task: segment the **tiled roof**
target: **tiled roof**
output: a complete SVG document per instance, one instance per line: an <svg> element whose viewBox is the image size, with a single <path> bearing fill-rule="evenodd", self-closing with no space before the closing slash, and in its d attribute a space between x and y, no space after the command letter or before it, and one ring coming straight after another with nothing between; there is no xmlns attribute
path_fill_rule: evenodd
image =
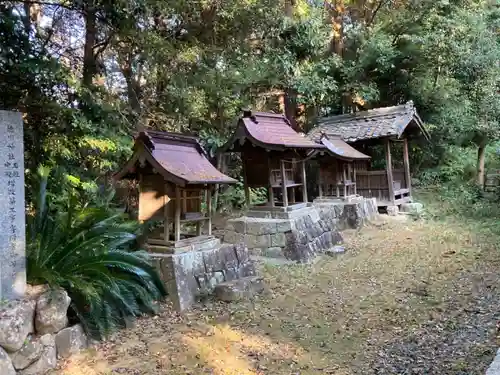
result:
<svg viewBox="0 0 500 375"><path fill-rule="evenodd" d="M128 173L128 169L138 160L139 154L144 153L146 157L153 157L149 161L156 164L160 167L159 173L164 175L168 179L169 175L172 175L186 184L204 184L233 183L237 181L223 174L214 167L207 158L206 154L196 138L180 134L154 131L140 132L136 139L135 152L131 159L123 169L116 174L116 178L122 178Z"/></svg>
<svg viewBox="0 0 500 375"><path fill-rule="evenodd" d="M244 115L238 122L237 128L232 138L222 149L227 150L238 140L247 140L258 146L263 147L280 150L289 149L307 149L324 148L324 146L313 141L304 135L298 133L291 128L290 124L284 115L264 112L255 112L245 111Z"/></svg>
<svg viewBox="0 0 500 375"><path fill-rule="evenodd" d="M360 152L345 142L338 136L330 137L323 135L320 140L320 141L328 150L332 155L344 159L351 160L369 160L371 157Z"/></svg>
<svg viewBox="0 0 500 375"><path fill-rule="evenodd" d="M347 142L354 142L362 140L390 137L400 137L408 126L418 126L425 136L429 139L429 136L411 101L406 104L397 106L380 108L348 114L326 117L319 120L319 124L308 134L310 138L319 143L322 134L326 134L329 136L337 135Z"/></svg>

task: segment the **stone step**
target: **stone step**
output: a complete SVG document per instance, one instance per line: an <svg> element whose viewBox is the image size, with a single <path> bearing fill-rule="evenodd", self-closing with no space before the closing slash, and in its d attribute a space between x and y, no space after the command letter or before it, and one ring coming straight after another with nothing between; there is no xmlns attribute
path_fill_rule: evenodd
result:
<svg viewBox="0 0 500 375"><path fill-rule="evenodd" d="M215 288L215 294L217 298L223 301L229 302L242 300L251 298L258 294L262 293L264 287L263 278L259 276L248 276L235 280L219 283Z"/></svg>

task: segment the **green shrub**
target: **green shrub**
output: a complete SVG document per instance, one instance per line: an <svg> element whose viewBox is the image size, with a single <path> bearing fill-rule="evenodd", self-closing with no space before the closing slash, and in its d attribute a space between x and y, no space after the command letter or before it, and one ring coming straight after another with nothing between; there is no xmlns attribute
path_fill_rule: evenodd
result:
<svg viewBox="0 0 500 375"><path fill-rule="evenodd" d="M27 253L27 271L28 281L33 284L47 284L65 289L72 299L70 311L80 320L88 333L97 338L102 338L114 329L124 325L128 318L156 310L156 301L167 295L162 282L151 264L147 253L143 251L133 251L140 228L137 222L129 220L124 214L108 207L81 207L75 203L75 199L70 198L66 210L62 210L59 205L54 211L47 200L47 187L48 169L39 168L40 189L33 212L27 219L28 238Z"/></svg>

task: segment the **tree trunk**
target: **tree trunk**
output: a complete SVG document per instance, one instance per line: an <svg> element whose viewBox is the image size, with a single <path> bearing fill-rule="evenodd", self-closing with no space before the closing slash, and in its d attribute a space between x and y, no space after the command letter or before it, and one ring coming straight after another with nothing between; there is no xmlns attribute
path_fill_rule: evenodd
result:
<svg viewBox="0 0 500 375"><path fill-rule="evenodd" d="M477 184L482 188L484 188L485 176L485 161L486 141L482 141L478 147L477 171Z"/></svg>
<svg viewBox="0 0 500 375"><path fill-rule="evenodd" d="M97 71L96 57L94 53L94 47L96 43L97 35L96 13L93 0L87 0L87 1L84 7L85 23L85 39L83 65L82 86L89 87L92 85L93 79Z"/></svg>
<svg viewBox="0 0 500 375"><path fill-rule="evenodd" d="M283 94L283 101L284 113L286 117L290 122L291 127L296 131L300 131L298 126L296 117L297 105L297 95L296 91L292 88L286 87ZM296 0L285 0L285 7L284 12L286 17L291 18L293 17L294 8L296 4Z"/></svg>

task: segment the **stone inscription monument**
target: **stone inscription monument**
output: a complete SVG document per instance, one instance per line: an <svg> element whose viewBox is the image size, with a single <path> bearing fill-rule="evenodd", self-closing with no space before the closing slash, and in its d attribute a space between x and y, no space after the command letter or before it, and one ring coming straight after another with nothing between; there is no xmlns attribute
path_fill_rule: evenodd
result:
<svg viewBox="0 0 500 375"><path fill-rule="evenodd" d="M24 168L23 127L23 121L20 113L8 111L0 111L0 300L20 298L24 293L26 288L25 230Z"/></svg>

